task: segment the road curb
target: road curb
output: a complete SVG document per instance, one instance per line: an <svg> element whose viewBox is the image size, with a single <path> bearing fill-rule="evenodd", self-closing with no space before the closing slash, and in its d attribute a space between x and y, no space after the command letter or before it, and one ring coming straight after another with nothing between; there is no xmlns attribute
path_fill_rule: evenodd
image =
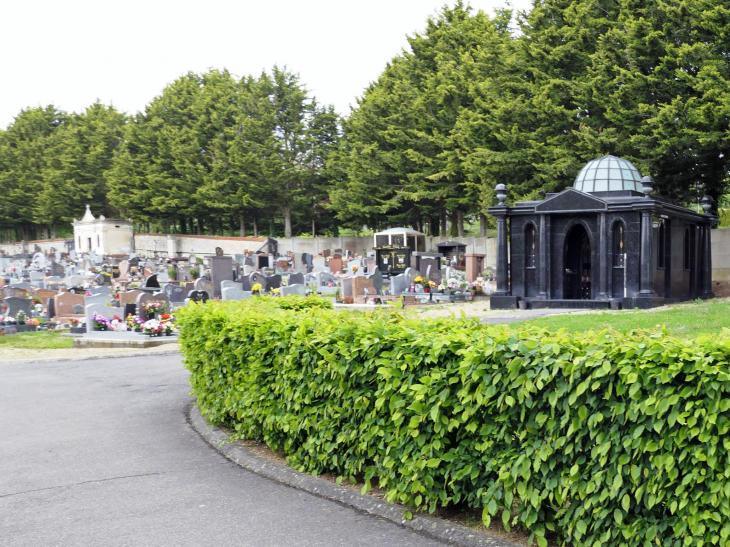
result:
<svg viewBox="0 0 730 547"><path fill-rule="evenodd" d="M36 363L45 363L43 364L62 362L108 359L141 357L161 355L180 354L180 349L172 349L167 351L144 352L136 353L120 353L101 355L74 357L52 358L21 359L7 360L0 359L0 366L5 365Z"/></svg>
<svg viewBox="0 0 730 547"><path fill-rule="evenodd" d="M238 465L248 470L286 485L303 490L317 496L338 502L440 540L464 547L518 547L517 544L493 537L460 525L415 512L412 519L408 520L403 517L406 508L396 504L390 504L376 497L362 495L352 490L319 478L292 469L257 456L239 444L231 443L227 434L217 427L209 425L202 416L197 406L193 404L190 408L190 420L193 427L211 446Z"/></svg>

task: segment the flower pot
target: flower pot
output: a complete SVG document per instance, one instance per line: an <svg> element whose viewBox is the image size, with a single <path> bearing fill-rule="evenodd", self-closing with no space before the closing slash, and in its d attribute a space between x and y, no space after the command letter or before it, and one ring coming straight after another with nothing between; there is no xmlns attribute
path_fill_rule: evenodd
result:
<svg viewBox="0 0 730 547"><path fill-rule="evenodd" d="M134 332L142 332L142 329L140 328L134 328Z"/></svg>
<svg viewBox="0 0 730 547"><path fill-rule="evenodd" d="M168 336L172 336L173 332L172 334L172 331L169 331L165 333L167 337Z"/></svg>
<svg viewBox="0 0 730 547"><path fill-rule="evenodd" d="M519 300L518 305L520 310L527 310L528 308L528 301L524 300Z"/></svg>

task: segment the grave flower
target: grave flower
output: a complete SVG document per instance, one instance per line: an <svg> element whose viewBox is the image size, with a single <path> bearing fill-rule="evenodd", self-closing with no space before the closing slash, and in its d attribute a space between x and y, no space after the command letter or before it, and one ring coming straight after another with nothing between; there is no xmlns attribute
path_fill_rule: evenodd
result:
<svg viewBox="0 0 730 547"><path fill-rule="evenodd" d="M271 291L272 293L276 295L280 294L281 289L279 288L273 288Z"/></svg>
<svg viewBox="0 0 730 547"><path fill-rule="evenodd" d="M101 331L105 331L111 328L111 321L103 315L94 314L93 319L93 324L94 330Z"/></svg>
<svg viewBox="0 0 730 547"><path fill-rule="evenodd" d="M145 322L141 325L143 331L147 334L153 335L157 335L161 333L164 329L163 325L159 321L152 319Z"/></svg>
<svg viewBox="0 0 730 547"><path fill-rule="evenodd" d="M80 322L78 319L74 318L70 318L69 321L70 326L75 328L76 327L78 326Z"/></svg>
<svg viewBox="0 0 730 547"><path fill-rule="evenodd" d="M18 325L22 325L27 324L28 320L28 316L25 312L21 310L16 315L16 321Z"/></svg>
<svg viewBox="0 0 730 547"><path fill-rule="evenodd" d="M251 287L252 293L258 295L262 289L263 288L261 284L260 283L256 283Z"/></svg>

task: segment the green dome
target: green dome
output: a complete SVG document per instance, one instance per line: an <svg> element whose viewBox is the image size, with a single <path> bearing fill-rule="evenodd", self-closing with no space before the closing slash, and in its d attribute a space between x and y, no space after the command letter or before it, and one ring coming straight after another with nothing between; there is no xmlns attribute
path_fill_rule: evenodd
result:
<svg viewBox="0 0 730 547"><path fill-rule="evenodd" d="M641 175L637 168L629 161L609 155L588 162L579 173L575 180L573 187L577 190L588 193L598 192L632 190L642 192Z"/></svg>

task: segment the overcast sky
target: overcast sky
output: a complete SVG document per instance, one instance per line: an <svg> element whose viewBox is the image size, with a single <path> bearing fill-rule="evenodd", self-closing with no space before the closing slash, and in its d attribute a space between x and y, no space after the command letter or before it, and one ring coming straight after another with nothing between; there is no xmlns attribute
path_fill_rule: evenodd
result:
<svg viewBox="0 0 730 547"><path fill-rule="evenodd" d="M378 77L389 60L407 46L405 36L424 29L427 18L447 3L452 6L455 0L299 0L259 1L243 0L128 0L113 2L106 0L5 0L0 3L0 128L6 128L21 109L51 103L66 111L81 111L97 99L131 114L141 109L168 84L188 71L203 72L210 68L226 68L237 76L260 73L276 64L298 73L320 103L332 104L344 115L366 86ZM471 6L491 14L494 8L505 6L507 0L471 0ZM511 0L516 9L528 9L532 0Z"/></svg>

